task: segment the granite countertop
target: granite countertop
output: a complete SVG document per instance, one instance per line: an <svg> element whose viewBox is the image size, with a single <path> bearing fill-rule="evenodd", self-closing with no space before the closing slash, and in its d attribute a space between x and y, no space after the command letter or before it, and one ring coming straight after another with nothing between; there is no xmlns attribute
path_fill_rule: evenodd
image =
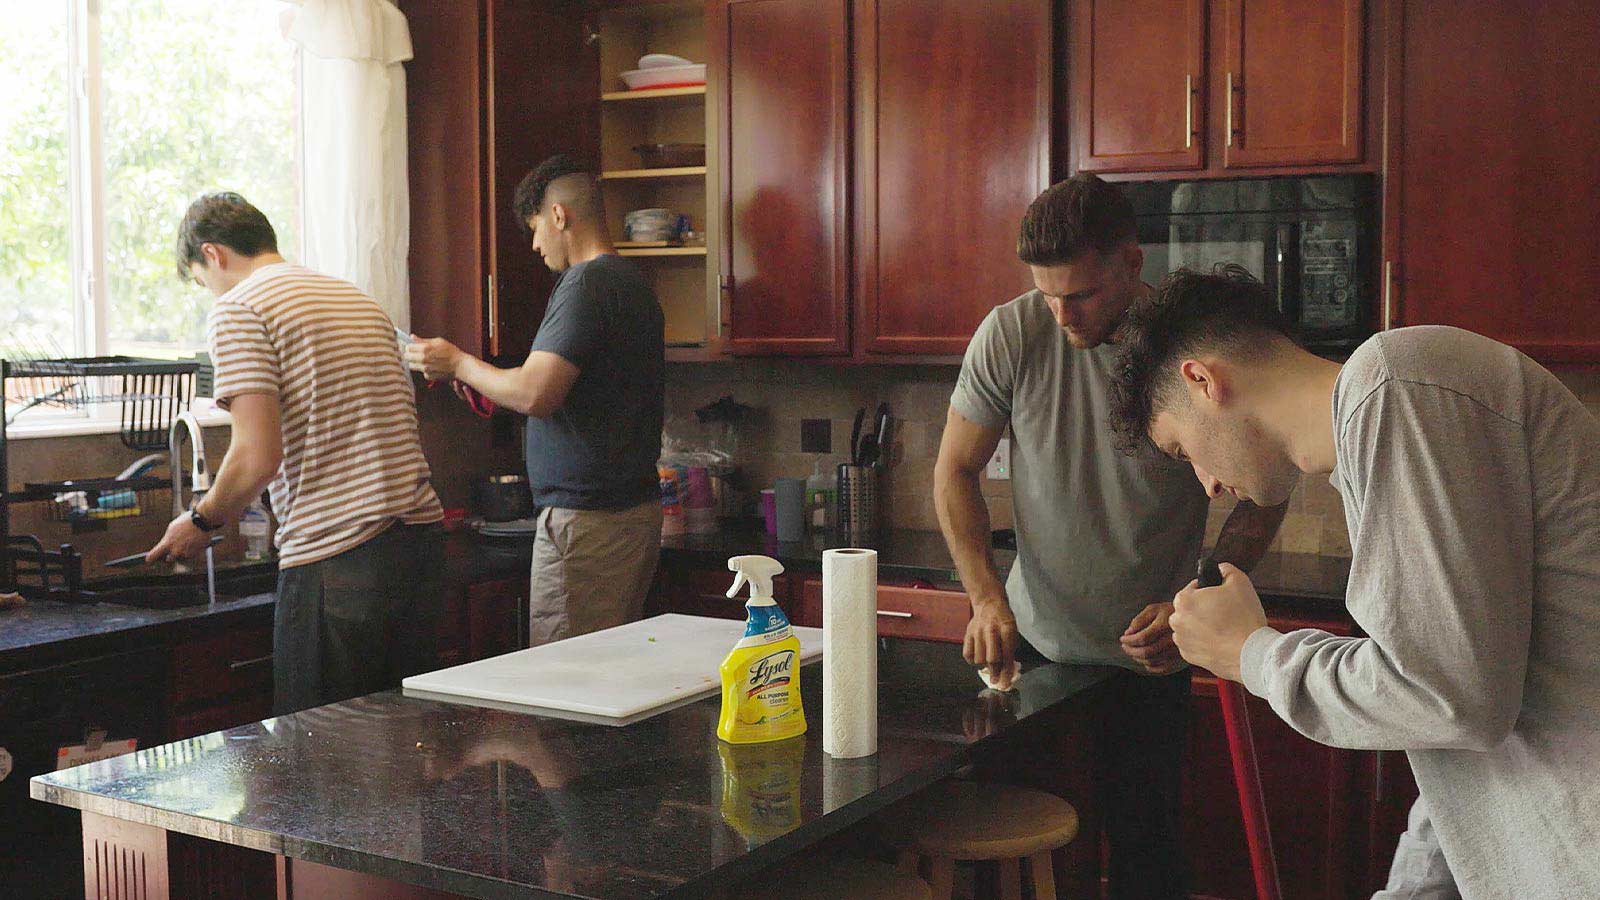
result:
<svg viewBox="0 0 1600 900"><path fill-rule="evenodd" d="M803 669L802 692L812 726L806 736L774 744L727 746L714 737L720 701L716 696L622 728L405 697L394 690L35 777L30 790L37 799L215 840L480 898L696 898L834 834L955 771L968 761L974 745L1029 740L1032 716L1088 697L1113 670L1048 663L1026 670L1013 694L986 693L954 645L890 640L880 657L880 751L874 758L836 761L821 752L821 672L815 664Z"/></svg>

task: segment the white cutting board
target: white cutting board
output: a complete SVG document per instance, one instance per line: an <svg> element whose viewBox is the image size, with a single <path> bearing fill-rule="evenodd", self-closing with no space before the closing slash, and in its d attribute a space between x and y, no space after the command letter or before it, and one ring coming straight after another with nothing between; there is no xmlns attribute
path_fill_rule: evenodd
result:
<svg viewBox="0 0 1600 900"><path fill-rule="evenodd" d="M498 708L602 724L623 725L720 693L719 665L744 633L744 621L674 614L665 615L404 679L401 686L405 696ZM794 627L801 644L802 664L821 658L822 629Z"/></svg>

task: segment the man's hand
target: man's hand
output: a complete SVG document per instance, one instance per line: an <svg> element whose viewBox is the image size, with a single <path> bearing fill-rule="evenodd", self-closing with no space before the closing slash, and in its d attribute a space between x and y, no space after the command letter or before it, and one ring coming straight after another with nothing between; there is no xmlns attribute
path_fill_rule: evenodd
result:
<svg viewBox="0 0 1600 900"><path fill-rule="evenodd" d="M146 554L145 560L152 563L169 561L173 562L196 555L210 544L210 536L195 525L187 511L182 513L170 523L161 541Z"/></svg>
<svg viewBox="0 0 1600 900"><path fill-rule="evenodd" d="M1157 602L1147 606L1135 616L1120 639L1123 652L1137 663L1147 674L1162 675L1173 673L1180 667L1181 658L1173 639L1169 620L1173 612L1173 604L1169 602Z"/></svg>
<svg viewBox="0 0 1600 900"><path fill-rule="evenodd" d="M413 342L405 347L405 359L410 368L415 371L421 371L428 380L435 381L455 378L458 365L466 354L449 341L442 338L414 338Z"/></svg>
<svg viewBox="0 0 1600 900"><path fill-rule="evenodd" d="M1007 602L1003 599L974 602L973 615L967 627L964 640L963 653L967 662L975 666L986 667L993 673L1005 673L1015 657L1018 635L1015 618Z"/></svg>
<svg viewBox="0 0 1600 900"><path fill-rule="evenodd" d="M1229 562L1219 566L1225 578L1222 586L1201 589L1194 580L1176 595L1170 622L1174 640L1184 659L1230 681L1241 682L1240 655L1247 639L1258 629L1268 624L1261 602L1247 575Z"/></svg>

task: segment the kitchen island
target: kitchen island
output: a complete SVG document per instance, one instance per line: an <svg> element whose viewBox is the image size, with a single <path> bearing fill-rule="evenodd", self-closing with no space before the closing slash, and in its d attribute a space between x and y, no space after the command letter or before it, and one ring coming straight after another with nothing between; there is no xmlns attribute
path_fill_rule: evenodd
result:
<svg viewBox="0 0 1600 900"><path fill-rule="evenodd" d="M630 726L614 727L409 698L393 691L271 719L32 779L34 798L83 810L86 874L91 896L112 878L132 897L124 882L137 878L150 897L224 895L293 897L660 898L715 897L719 888L808 849L974 761L1020 753L1092 700L1112 670L1045 663L1026 670L1013 694L986 693L956 646L890 639L880 655L880 753L861 760L833 760L820 750L820 668L802 669L804 703L814 725L806 736L778 744L729 746L715 739L719 699L711 697Z"/></svg>

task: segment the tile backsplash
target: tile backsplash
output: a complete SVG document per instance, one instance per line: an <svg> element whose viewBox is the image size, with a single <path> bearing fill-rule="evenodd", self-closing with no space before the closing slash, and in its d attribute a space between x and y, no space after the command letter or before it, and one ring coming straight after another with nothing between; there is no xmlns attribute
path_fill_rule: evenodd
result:
<svg viewBox="0 0 1600 900"><path fill-rule="evenodd" d="M666 433L671 441L689 447L720 446L730 451L755 487L768 487L779 476L805 476L817 471L826 473L845 458L854 412L864 406L870 415L880 401L888 403L899 427L893 431L885 486L887 522L894 528L937 530L931 491L933 467L957 370L952 367L855 367L783 360L747 360L728 363L669 366ZM1340 497L1324 475L1302 479L1272 550L1349 557L1351 550ZM732 429L697 423L693 410L728 395L758 411L751 421ZM1600 370L1557 370L1564 382L1600 416ZM1009 481L982 480L994 527L1010 527L1013 523ZM823 418L832 421L832 454L802 453L801 420ZM1207 542L1213 542L1234 503L1230 497L1213 502L1208 522Z"/></svg>

